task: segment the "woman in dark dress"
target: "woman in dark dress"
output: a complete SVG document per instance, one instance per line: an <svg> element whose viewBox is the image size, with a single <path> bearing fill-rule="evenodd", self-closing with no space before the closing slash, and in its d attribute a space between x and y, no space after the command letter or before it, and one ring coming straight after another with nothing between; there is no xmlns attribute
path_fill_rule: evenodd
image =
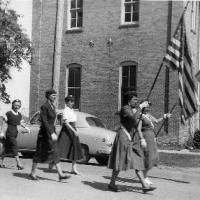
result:
<svg viewBox="0 0 200 200"><path fill-rule="evenodd" d="M154 127L154 123L158 123L162 121L167 118L171 117L171 114L169 113L163 114L165 115L161 118L157 119L152 115L150 113L150 106L144 108L141 122L142 124L142 132L147 144L147 147L143 149L144 151L144 164L145 168L144 173L145 182L150 185L152 185L153 184L148 177L148 172L158 163L159 157L157 149L157 146L155 138Z"/></svg>
<svg viewBox="0 0 200 200"><path fill-rule="evenodd" d="M83 158L81 148L81 146L78 135L77 134L76 126L77 118L76 114L73 109L74 103L74 98L70 95L71 96L67 96L65 99L66 106L63 112L63 124L58 140L58 145L60 156L60 158L64 158L68 159L72 161L72 169L71 173L77 175L79 174L78 170L77 172L76 161L81 159Z"/></svg>
<svg viewBox="0 0 200 200"><path fill-rule="evenodd" d="M144 166L144 159L143 152L142 148L146 147L146 143L144 139L142 134L141 129L137 128L138 123L139 113L136 109L137 101L137 96L134 92L130 92L125 95L124 100L125 105L122 108L120 112L120 118L121 126L118 130L112 149L111 154L109 158L108 167L109 168L113 169L110 183L108 186L109 190L117 192L119 190L115 184L116 179L122 169L123 170L135 169L137 175L142 185L143 192L153 191L155 188L150 186L145 182L143 174ZM146 103L140 104L141 108L147 106L149 102L144 102Z"/></svg>
<svg viewBox="0 0 200 200"><path fill-rule="evenodd" d="M70 177L68 176L63 174L59 161L59 155L57 145L57 137L55 125L56 119L56 110L54 104L56 98L56 94L55 90L51 89L50 89L45 92L45 94L47 101L41 107L40 113L41 123L40 129L37 140L37 144L36 151L35 155L33 159L32 170L30 176L31 180L38 180L37 176L36 175L36 171L38 163L50 162L54 163L58 172L59 178L59 180L66 179Z"/></svg>
<svg viewBox="0 0 200 200"><path fill-rule="evenodd" d="M19 110L21 106L21 101L17 99L12 102L12 109L5 114L4 119L4 120L7 124L7 129L5 134L4 145L4 150L1 156L1 162L0 167L2 168L6 166L3 163L5 157L15 157L17 164L17 168L20 170L24 169L24 168L20 161L18 154L18 150L17 139L18 131L17 126L20 125L24 128L30 133L30 129L28 127L27 128L23 122L21 113L17 110Z"/></svg>

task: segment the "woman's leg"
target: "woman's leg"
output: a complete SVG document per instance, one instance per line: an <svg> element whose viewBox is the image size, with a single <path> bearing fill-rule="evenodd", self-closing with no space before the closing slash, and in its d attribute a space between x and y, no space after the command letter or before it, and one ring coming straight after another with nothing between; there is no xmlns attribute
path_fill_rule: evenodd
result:
<svg viewBox="0 0 200 200"><path fill-rule="evenodd" d="M32 164L31 175L34 177L36 177L36 172L38 163L34 162Z"/></svg>
<svg viewBox="0 0 200 200"><path fill-rule="evenodd" d="M2 153L0 160L1 160L0 167L3 168L5 167L4 162L5 155L3 154Z"/></svg>
<svg viewBox="0 0 200 200"><path fill-rule="evenodd" d="M60 163L56 163L55 165L59 176L59 181L63 181L61 180L64 179L70 178L70 176L68 176L65 174L63 172L61 168Z"/></svg>
<svg viewBox="0 0 200 200"><path fill-rule="evenodd" d="M111 180L109 185L115 186L115 183L120 171L113 170L112 173L112 175Z"/></svg>
<svg viewBox="0 0 200 200"><path fill-rule="evenodd" d="M147 169L146 169L143 171L145 182L150 185L153 185L153 182L149 180L151 179L148 178L148 174L149 170Z"/></svg>
<svg viewBox="0 0 200 200"><path fill-rule="evenodd" d="M76 161L72 161L72 173L75 173L76 175L80 174L77 169L77 166Z"/></svg>
<svg viewBox="0 0 200 200"><path fill-rule="evenodd" d="M142 185L142 187L145 187L143 188L148 187L148 184L145 182L144 175L143 171L139 170L135 170L136 174L138 177Z"/></svg>
<svg viewBox="0 0 200 200"><path fill-rule="evenodd" d="M22 165L18 155L16 156L15 157L17 163L17 167L19 170L24 169L23 165Z"/></svg>

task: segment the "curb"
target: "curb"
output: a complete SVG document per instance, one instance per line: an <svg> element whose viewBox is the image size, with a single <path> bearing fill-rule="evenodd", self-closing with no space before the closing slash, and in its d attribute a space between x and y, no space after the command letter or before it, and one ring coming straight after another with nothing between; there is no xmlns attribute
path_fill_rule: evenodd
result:
<svg viewBox="0 0 200 200"><path fill-rule="evenodd" d="M160 153L173 154L185 155L189 155L200 156L200 152L190 152L189 150L185 149L180 151L174 150L162 150L158 149L159 154Z"/></svg>

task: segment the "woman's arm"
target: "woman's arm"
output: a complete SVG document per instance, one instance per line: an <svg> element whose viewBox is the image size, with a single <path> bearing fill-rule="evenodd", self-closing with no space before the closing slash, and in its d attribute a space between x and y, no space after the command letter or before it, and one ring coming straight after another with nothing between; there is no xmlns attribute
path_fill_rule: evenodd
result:
<svg viewBox="0 0 200 200"><path fill-rule="evenodd" d="M169 113L165 114L164 113L163 117L156 119L153 115L149 114L149 115L151 118L153 123L158 123L166 119L166 118L170 118L171 116L171 114Z"/></svg>
<svg viewBox="0 0 200 200"><path fill-rule="evenodd" d="M1 126L0 131L0 139L4 138L6 134L7 126L8 126L4 117L0 117Z"/></svg>
<svg viewBox="0 0 200 200"><path fill-rule="evenodd" d="M28 131L29 134L31 132L30 128L27 127L26 124L23 119L20 121L20 125Z"/></svg>
<svg viewBox="0 0 200 200"><path fill-rule="evenodd" d="M76 136L78 136L78 134L76 130L72 127L66 119L64 121L65 126L66 126L71 129Z"/></svg>
<svg viewBox="0 0 200 200"><path fill-rule="evenodd" d="M141 144L142 147L145 148L146 148L147 144L143 136L143 134L141 130L142 130L142 120L140 120L137 127L137 131L138 131Z"/></svg>

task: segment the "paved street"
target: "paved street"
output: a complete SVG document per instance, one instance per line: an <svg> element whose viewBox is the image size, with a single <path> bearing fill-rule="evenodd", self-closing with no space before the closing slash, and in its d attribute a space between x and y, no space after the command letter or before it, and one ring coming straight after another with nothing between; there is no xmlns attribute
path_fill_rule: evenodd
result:
<svg viewBox="0 0 200 200"><path fill-rule="evenodd" d="M39 165L38 175L42 179L38 181L33 181L28 178L28 173L30 172L31 160L29 159L22 159L25 169L19 172L15 167L14 159L7 158L6 161L7 169L0 169L0 199L3 200L74 200L95 200L93 199L102 200L112 199L115 200L125 199L127 200L131 199L144 200L148 199L157 200L198 200L200 195L199 185L200 183L200 169L198 168L187 169L181 168L171 168L163 166L160 166L154 169L151 173L151 178L157 187L155 191L144 195L141 190L141 186L135 176L134 171L122 172L118 181L118 184L121 192L115 193L107 190L107 186L110 177L111 171L104 166L100 166L92 159L89 165L78 165L78 169L82 174L78 176L74 175L64 183L58 182L58 178L55 169L52 173L46 172L47 164L43 164ZM71 168L71 164L67 162L62 162L62 167L68 174Z"/></svg>

